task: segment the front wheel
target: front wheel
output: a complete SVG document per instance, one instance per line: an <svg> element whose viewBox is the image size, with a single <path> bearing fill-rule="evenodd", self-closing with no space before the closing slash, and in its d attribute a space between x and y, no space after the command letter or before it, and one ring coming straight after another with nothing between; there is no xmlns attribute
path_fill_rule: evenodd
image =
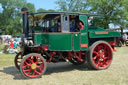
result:
<svg viewBox="0 0 128 85"><path fill-rule="evenodd" d="M98 41L94 43L89 49L88 55L89 54L87 58L88 63L89 67L93 69L100 70L107 69L110 65L112 61L113 54L111 46L106 42L104 41Z"/></svg>
<svg viewBox="0 0 128 85"><path fill-rule="evenodd" d="M46 63L44 58L39 54L35 53L31 53L31 54L26 55L21 62L20 69L21 72L24 77L29 78L34 78L41 77L41 75L45 73L46 69Z"/></svg>

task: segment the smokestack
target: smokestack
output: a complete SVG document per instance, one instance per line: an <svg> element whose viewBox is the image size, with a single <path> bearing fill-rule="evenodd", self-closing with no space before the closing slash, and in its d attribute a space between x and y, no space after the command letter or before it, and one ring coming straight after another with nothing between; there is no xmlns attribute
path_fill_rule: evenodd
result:
<svg viewBox="0 0 128 85"><path fill-rule="evenodd" d="M23 18L23 35L24 33L26 38L28 35L29 26L28 23L28 9L27 8L22 8L21 11L22 15L23 14L22 18L23 16L22 20Z"/></svg>

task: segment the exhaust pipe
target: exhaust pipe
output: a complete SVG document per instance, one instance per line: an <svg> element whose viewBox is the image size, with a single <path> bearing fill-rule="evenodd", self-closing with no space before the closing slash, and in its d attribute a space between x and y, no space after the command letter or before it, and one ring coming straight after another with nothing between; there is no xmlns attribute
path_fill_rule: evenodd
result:
<svg viewBox="0 0 128 85"><path fill-rule="evenodd" d="M22 8L21 11L22 15L23 19L22 17L23 21L23 34L26 36L24 37L28 37L29 26L28 21L28 9L26 8Z"/></svg>

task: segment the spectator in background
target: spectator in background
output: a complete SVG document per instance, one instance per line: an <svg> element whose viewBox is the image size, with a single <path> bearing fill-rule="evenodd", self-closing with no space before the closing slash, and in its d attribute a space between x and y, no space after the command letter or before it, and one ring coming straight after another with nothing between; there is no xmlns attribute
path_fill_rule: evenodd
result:
<svg viewBox="0 0 128 85"><path fill-rule="evenodd" d="M14 48L14 43L12 38L10 41L10 47L13 48Z"/></svg>
<svg viewBox="0 0 128 85"><path fill-rule="evenodd" d="M127 34L125 32L123 35L123 45L127 44L126 43L127 38Z"/></svg>
<svg viewBox="0 0 128 85"><path fill-rule="evenodd" d="M2 37L0 37L0 44L2 44Z"/></svg>
<svg viewBox="0 0 128 85"><path fill-rule="evenodd" d="M18 43L17 45L17 41L14 41L14 47L16 50Z"/></svg>

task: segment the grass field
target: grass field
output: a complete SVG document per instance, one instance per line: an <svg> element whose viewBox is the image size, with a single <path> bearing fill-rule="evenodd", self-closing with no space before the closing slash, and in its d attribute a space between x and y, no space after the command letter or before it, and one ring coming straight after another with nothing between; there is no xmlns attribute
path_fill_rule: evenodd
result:
<svg viewBox="0 0 128 85"><path fill-rule="evenodd" d="M114 53L113 61L111 65L108 69L104 70L94 71L96 70L88 70L86 64L79 66L75 66L69 63L57 63L55 64L51 63L47 65L47 71L43 76L42 74L42 78L34 79L24 79L19 71L19 70L16 69L14 65L14 56L16 55L4 54L0 54L0 85L128 85L128 47L120 47L122 48L117 48L117 52Z"/></svg>
<svg viewBox="0 0 128 85"><path fill-rule="evenodd" d="M0 45L0 50L4 48L4 45Z"/></svg>

